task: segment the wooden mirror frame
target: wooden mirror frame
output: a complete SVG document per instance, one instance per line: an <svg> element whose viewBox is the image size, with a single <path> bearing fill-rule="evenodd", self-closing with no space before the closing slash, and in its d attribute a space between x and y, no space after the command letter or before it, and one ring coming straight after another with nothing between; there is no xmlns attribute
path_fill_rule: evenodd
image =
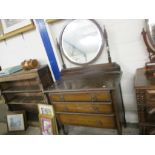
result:
<svg viewBox="0 0 155 155"><path fill-rule="evenodd" d="M147 18L145 21L145 30L143 27L142 34L143 38L147 48L148 53L149 51L149 56L150 62L155 62L155 45L152 40L151 37L149 30L150 31L149 29L148 20Z"/></svg>
<svg viewBox="0 0 155 155"><path fill-rule="evenodd" d="M68 23L67 24L63 29L60 35L59 41L60 53L63 53L64 57L70 62L77 65L83 65L81 66L87 65L94 62L95 60L96 62L96 60L101 54L103 50L106 43L106 41L104 44L103 40L105 40L105 36L103 31L102 30L100 26L95 20L91 19L86 19L89 20L93 23L95 24L99 31L101 36L102 42L102 43L97 55L91 60L89 62L83 63L79 63L75 62L68 58L68 55L67 57L63 49L62 44L62 37L65 29L68 25L69 24L73 21L78 19L73 19L75 20L72 20Z"/></svg>

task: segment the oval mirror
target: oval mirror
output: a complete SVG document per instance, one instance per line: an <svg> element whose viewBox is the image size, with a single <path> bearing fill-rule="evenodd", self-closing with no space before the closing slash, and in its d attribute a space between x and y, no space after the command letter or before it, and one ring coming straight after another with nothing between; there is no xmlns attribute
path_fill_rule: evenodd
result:
<svg viewBox="0 0 155 155"><path fill-rule="evenodd" d="M155 20L153 19L147 19L146 22L146 31L148 36L149 42L151 45L149 46L152 46L155 50Z"/></svg>
<svg viewBox="0 0 155 155"><path fill-rule="evenodd" d="M93 20L72 20L63 30L60 39L60 48L66 58L70 61L75 64L87 64L93 62L100 54L103 49L105 41L103 35L103 33L99 25Z"/></svg>

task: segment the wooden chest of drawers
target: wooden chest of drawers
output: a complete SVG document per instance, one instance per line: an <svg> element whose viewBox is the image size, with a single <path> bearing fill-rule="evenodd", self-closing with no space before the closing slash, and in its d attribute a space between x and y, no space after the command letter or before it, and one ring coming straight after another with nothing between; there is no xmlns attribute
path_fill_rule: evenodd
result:
<svg viewBox="0 0 155 155"><path fill-rule="evenodd" d="M120 82L121 72L109 73L105 73L95 74L89 74L82 76L76 69L76 74L72 74L72 76L62 76L61 80L56 82L51 88L46 91L50 103L53 104L56 114L57 119L60 124L67 125L72 125L85 126L103 128L117 129L119 135L122 133L122 125L125 121L124 109L121 95ZM72 69L70 73L73 73Z"/></svg>
<svg viewBox="0 0 155 155"><path fill-rule="evenodd" d="M49 97L57 113L57 116L59 120L65 124L80 125L92 126L97 127L116 128L116 123L114 119L113 105L112 104L110 91L81 91L77 91L75 92L69 92L53 93L49 94Z"/></svg>
<svg viewBox="0 0 155 155"><path fill-rule="evenodd" d="M146 76L144 68L140 68L139 70L138 68L136 73L135 80L135 85L136 93L137 105L139 121L140 134L155 134L155 78Z"/></svg>

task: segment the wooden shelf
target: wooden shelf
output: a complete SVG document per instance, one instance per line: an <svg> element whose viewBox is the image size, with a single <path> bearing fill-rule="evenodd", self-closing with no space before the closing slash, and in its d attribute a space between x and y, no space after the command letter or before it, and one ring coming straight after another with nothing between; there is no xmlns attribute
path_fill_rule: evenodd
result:
<svg viewBox="0 0 155 155"><path fill-rule="evenodd" d="M15 86L13 87L12 87L2 91L2 93L29 93L27 92L31 93L35 92L39 92L42 90L38 87L40 86L34 86L28 87L30 86Z"/></svg>
<svg viewBox="0 0 155 155"><path fill-rule="evenodd" d="M44 89L53 84L53 80L51 74L51 73L47 65L43 65L45 66L41 66L36 69L34 69L26 71L22 70L18 72L5 76L0 77L0 93L3 95L5 102L8 106L10 111L19 111L21 110L26 112L27 120L29 122L34 122L39 121L38 118L38 104L47 104L47 99L45 94L44 93Z"/></svg>
<svg viewBox="0 0 155 155"><path fill-rule="evenodd" d="M27 97L20 96L16 97L10 101L6 103L9 104L32 104L30 103L36 104L40 104L38 103L43 104L44 102L44 100L42 96L31 96Z"/></svg>

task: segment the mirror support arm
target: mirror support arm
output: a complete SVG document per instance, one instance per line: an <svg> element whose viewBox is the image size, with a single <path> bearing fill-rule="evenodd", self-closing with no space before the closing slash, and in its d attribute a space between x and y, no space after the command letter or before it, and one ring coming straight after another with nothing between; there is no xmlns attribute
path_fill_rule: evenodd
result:
<svg viewBox="0 0 155 155"><path fill-rule="evenodd" d="M108 59L109 63L112 63L110 52L109 47L108 39L107 32L104 26L104 35L106 43L107 52L108 56Z"/></svg>
<svg viewBox="0 0 155 155"><path fill-rule="evenodd" d="M62 61L62 65L63 69L66 69L66 65L65 65L64 61L61 50L60 51L60 46L57 40L56 40L58 51L59 49L60 56Z"/></svg>

